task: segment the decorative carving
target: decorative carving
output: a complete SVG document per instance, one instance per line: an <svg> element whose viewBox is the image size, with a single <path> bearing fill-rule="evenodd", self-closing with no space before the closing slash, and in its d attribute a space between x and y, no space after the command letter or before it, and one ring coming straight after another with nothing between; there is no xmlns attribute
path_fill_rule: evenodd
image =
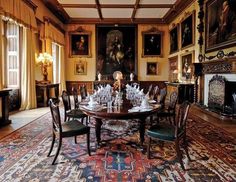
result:
<svg viewBox="0 0 236 182"><path fill-rule="evenodd" d="M212 73L226 73L231 72L232 68L232 64L230 62L222 61L216 61L218 62L210 63L210 62L203 65L203 73L205 74L209 73L207 74ZM220 64L218 63L221 62Z"/></svg>
<svg viewBox="0 0 236 182"><path fill-rule="evenodd" d="M199 23L197 27L199 34L198 45L199 43L199 50L200 48L199 53L200 53L198 57L200 63L201 62L204 60L202 47L203 47L203 43L204 39L203 40L204 26L204 21L203 23L204 15L204 0L198 0L198 2L200 10L198 14L199 22Z"/></svg>

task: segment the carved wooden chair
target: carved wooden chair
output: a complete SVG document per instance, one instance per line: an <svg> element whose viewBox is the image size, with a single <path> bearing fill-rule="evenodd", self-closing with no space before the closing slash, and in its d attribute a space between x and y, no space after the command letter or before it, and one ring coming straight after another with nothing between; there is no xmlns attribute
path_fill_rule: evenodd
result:
<svg viewBox="0 0 236 182"><path fill-rule="evenodd" d="M157 122L158 120L158 123L160 118L164 118L168 119L171 124L172 122L171 118L172 120L173 118L173 123L175 123L176 110L176 106L178 98L178 93L174 91L170 95L170 99L167 107L164 107L160 109L157 113Z"/></svg>
<svg viewBox="0 0 236 182"><path fill-rule="evenodd" d="M49 102L52 118L52 141L51 146L49 151L48 156L49 157L53 149L54 143L55 143L56 135L59 137L59 142L57 150L55 156L53 160L52 165L54 165L57 158L59 154L62 143L62 139L66 137L75 137L75 143L77 143L76 138L76 136L86 134L87 136L87 150L89 155L91 155L90 152L90 127L84 125L80 122L77 120L71 120L67 122L61 123L59 108L57 103L51 99L50 98Z"/></svg>
<svg viewBox="0 0 236 182"><path fill-rule="evenodd" d="M150 127L151 128L147 130L148 142L147 152L147 156L150 160L150 148L152 140L154 139L162 141L174 142L177 155L179 161L183 170L185 170L182 159L182 154L180 148L180 141L183 140L183 145L187 155L188 159L191 160L189 155L188 153L186 137L186 124L188 116L190 106L190 102L185 101L184 103L180 105L178 112L178 118L176 123L174 124L170 124L166 122L162 123L159 123Z"/></svg>
<svg viewBox="0 0 236 182"><path fill-rule="evenodd" d="M87 115L83 113L80 109L72 109L71 107L70 96L67 92L67 91L64 90L62 93L62 99L64 107L64 121L65 121L76 118L77 119L81 119L82 124L83 123L83 119L87 117ZM76 102L75 105L77 105Z"/></svg>

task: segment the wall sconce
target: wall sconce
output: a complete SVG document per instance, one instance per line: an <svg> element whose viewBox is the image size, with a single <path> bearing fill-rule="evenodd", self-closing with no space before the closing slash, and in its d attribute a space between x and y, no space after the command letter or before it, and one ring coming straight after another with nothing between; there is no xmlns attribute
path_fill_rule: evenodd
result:
<svg viewBox="0 0 236 182"><path fill-rule="evenodd" d="M50 83L50 81L48 81L47 75L48 77L47 67L51 66L53 61L52 56L49 54L45 52L46 53L40 53L36 60L38 65L42 66L41 67L42 75L43 75L43 79L42 83Z"/></svg>

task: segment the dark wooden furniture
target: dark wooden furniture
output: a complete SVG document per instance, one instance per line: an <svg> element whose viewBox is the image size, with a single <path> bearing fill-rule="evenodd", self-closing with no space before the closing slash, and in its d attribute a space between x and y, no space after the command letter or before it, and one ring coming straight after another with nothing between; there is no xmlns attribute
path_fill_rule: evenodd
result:
<svg viewBox="0 0 236 182"><path fill-rule="evenodd" d="M58 99L59 95L59 83L53 84L42 84L38 83L40 84L36 84L36 89L37 103L37 107L46 107L48 106L48 102L50 98L53 98ZM51 93L54 91L54 94Z"/></svg>
<svg viewBox="0 0 236 182"><path fill-rule="evenodd" d="M11 123L11 120L9 120L9 91L10 93L11 89L2 89L4 90L0 90L0 97L2 100L2 117L0 119L0 127L3 126L4 126Z"/></svg>
<svg viewBox="0 0 236 182"><path fill-rule="evenodd" d="M178 159L180 163L183 170L185 170L182 159L182 154L180 148L180 141L183 140L185 150L188 158L190 159L187 148L186 133L186 125L190 104L190 103L186 101L185 102L181 104L179 108L178 115L177 123L173 125L166 122L151 126L150 129L147 130L148 142L147 155L149 159L150 157L150 148L152 140L153 139L155 139L163 141L174 142Z"/></svg>
<svg viewBox="0 0 236 182"><path fill-rule="evenodd" d="M86 125L88 119L87 115L82 112L78 107L78 97L76 100L75 92L73 96L75 100L74 99L75 103L75 109L72 109L71 107L70 96L67 91L64 90L62 93L62 99L64 107L64 122L66 122L68 120L76 118L77 119L81 119L82 124L83 123L83 119L86 118Z"/></svg>
<svg viewBox="0 0 236 182"><path fill-rule="evenodd" d="M114 107L113 106L112 110L106 108L99 111L97 111L89 110L84 107L83 108L83 103L81 103L80 108L84 113L91 117L95 118L96 122L95 126L97 142L99 146L101 139L101 127L103 123L102 120L107 119L115 119L119 120L119 119L123 120L134 119L139 119L140 123L140 127L139 129L140 135L140 139L141 145L143 144L144 140L145 127L146 119L148 116L152 115L158 111L160 107L156 107L150 111L140 112L128 112L128 110L132 108L132 106L129 101L125 100L124 101L122 106Z"/></svg>
<svg viewBox="0 0 236 182"><path fill-rule="evenodd" d="M188 101L192 103L194 100L194 84L192 83L178 83L166 82L167 86L167 98L169 98L171 93L174 91L178 93L178 104L180 104L184 102L184 101Z"/></svg>
<svg viewBox="0 0 236 182"><path fill-rule="evenodd" d="M62 142L62 138L69 137L75 137L75 143L77 143L76 138L77 135L82 135L86 134L87 136L87 150L89 155L91 155L90 152L90 127L84 125L78 121L76 120L71 120L67 122L63 123L61 123L59 108L58 104L52 101L52 99L50 99L49 104L51 112L52 118L53 129L52 127L53 134L52 143L49 151L48 156L49 157L53 149L53 148L55 141L56 135L60 136L59 137L59 142L55 157L54 158L52 164L54 165L58 155L59 155L60 150Z"/></svg>

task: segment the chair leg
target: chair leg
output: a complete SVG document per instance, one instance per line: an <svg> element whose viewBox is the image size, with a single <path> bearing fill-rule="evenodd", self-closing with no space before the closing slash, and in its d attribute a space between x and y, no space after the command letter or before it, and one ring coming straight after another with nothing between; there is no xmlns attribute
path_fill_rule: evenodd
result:
<svg viewBox="0 0 236 182"><path fill-rule="evenodd" d="M186 134L185 133L183 140L183 146L186 153L187 157L189 160L190 162L191 160L188 150L188 146L186 138Z"/></svg>
<svg viewBox="0 0 236 182"><path fill-rule="evenodd" d="M150 151L151 141L151 137L149 137L148 140L147 153L147 158L150 159Z"/></svg>
<svg viewBox="0 0 236 182"><path fill-rule="evenodd" d="M177 156L183 170L185 170L182 159L182 155L180 150L179 141L180 140L176 140L175 143L175 145Z"/></svg>
<svg viewBox="0 0 236 182"><path fill-rule="evenodd" d="M77 143L77 136L75 136L74 138L76 145Z"/></svg>
<svg viewBox="0 0 236 182"><path fill-rule="evenodd" d="M89 156L91 156L90 149L90 129L87 134L87 149Z"/></svg>
<svg viewBox="0 0 236 182"><path fill-rule="evenodd" d="M49 157L53 149L53 148L55 141L55 134L53 132L53 136L51 146L48 154L47 157Z"/></svg>
<svg viewBox="0 0 236 182"><path fill-rule="evenodd" d="M55 156L53 160L52 165L54 165L57 158L59 154L62 143L62 138L63 137L59 136L59 142L57 150Z"/></svg>

